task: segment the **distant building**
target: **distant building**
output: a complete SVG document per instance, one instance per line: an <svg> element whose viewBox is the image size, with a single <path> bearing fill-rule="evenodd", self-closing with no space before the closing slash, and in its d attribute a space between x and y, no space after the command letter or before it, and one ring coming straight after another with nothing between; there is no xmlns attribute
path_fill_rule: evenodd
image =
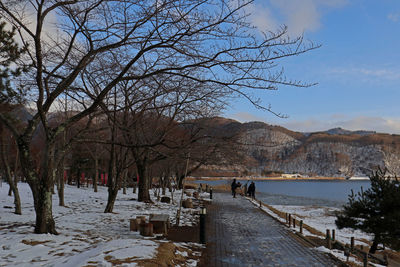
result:
<svg viewBox="0 0 400 267"><path fill-rule="evenodd" d="M301 178L302 176L302 175L295 173L297 174L282 174L282 177L285 178Z"/></svg>

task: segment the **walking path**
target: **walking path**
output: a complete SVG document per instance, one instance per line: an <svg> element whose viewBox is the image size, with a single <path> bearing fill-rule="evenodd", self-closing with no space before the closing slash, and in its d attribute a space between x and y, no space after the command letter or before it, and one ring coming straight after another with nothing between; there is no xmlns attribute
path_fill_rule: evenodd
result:
<svg viewBox="0 0 400 267"><path fill-rule="evenodd" d="M260 210L242 196L238 196L234 199L229 193L214 193L213 200L213 204L208 207L206 228L207 248L204 254L205 256L201 266L229 267L234 266L255 266L259 267L264 266L336 266L337 264L327 255L309 247L306 242L297 237L285 227Z"/></svg>

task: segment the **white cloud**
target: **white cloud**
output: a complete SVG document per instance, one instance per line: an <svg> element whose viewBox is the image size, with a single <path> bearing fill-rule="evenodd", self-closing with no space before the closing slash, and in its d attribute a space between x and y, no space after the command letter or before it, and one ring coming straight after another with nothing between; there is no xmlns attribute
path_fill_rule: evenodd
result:
<svg viewBox="0 0 400 267"><path fill-rule="evenodd" d="M374 78L378 78L386 80L396 80L400 79L400 70L395 69L391 68L378 68L374 69L370 68L334 68L330 70L329 69L328 74L337 74L344 75L342 74L354 75L358 75L370 77Z"/></svg>
<svg viewBox="0 0 400 267"><path fill-rule="evenodd" d="M280 24L273 15L273 13L270 8L264 5L257 3L253 2L245 7L245 12L250 15L250 22L261 31L263 32L268 31L272 31L276 30L279 26Z"/></svg>
<svg viewBox="0 0 400 267"><path fill-rule="evenodd" d="M278 8L285 17L284 23L288 26L288 30L290 35L297 35L301 34L305 31L314 31L320 28L321 24L320 20L321 16L317 9L317 4L312 0L271 0L272 5Z"/></svg>
<svg viewBox="0 0 400 267"><path fill-rule="evenodd" d="M230 118L236 120L240 122L260 121L266 121L261 117L259 117L247 112L237 112L239 113L235 113L231 115L230 114Z"/></svg>
<svg viewBox="0 0 400 267"><path fill-rule="evenodd" d="M280 25L284 24L288 26L288 33L292 36L296 36L308 31L317 31L321 26L321 18L325 9L339 8L347 4L347 0L270 0L270 6L261 5L261 1L255 3L246 10L253 15L251 18L254 25L263 31L274 30Z"/></svg>
<svg viewBox="0 0 400 267"><path fill-rule="evenodd" d="M35 33L37 25L37 18L36 7L32 4L27 4L24 2L20 2L22 3L14 4L10 3L8 7L23 23L31 32ZM52 39L57 37L61 37L61 33L57 26L57 18L55 12L50 12L46 17L43 24L42 35L42 40L46 41L50 41ZM23 44L21 38L23 38L27 42L33 42L32 38L26 31L22 30L20 38L15 38L19 45ZM7 23L7 29L11 29L12 25L5 20ZM33 49L33 43L30 48Z"/></svg>
<svg viewBox="0 0 400 267"><path fill-rule="evenodd" d="M400 13L392 13L388 14L387 18L393 22L398 22L398 21L400 17Z"/></svg>

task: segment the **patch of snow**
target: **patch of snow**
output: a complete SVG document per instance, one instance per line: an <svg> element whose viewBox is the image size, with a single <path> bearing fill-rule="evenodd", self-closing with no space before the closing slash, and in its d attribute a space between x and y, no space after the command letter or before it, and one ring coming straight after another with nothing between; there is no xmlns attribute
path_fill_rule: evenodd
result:
<svg viewBox="0 0 400 267"><path fill-rule="evenodd" d="M107 188L99 185L97 194L92 188L65 186L65 201L66 207L59 207L58 202L58 195L53 195L53 215L59 235L43 234L34 234L35 215L33 205L32 193L27 183L19 183L18 188L20 193L23 215L14 214L13 198L7 195L9 187L6 183L2 183L0 193L0 266L81 266L85 265L112 266L111 260L117 260L132 259L132 262L123 263L123 266L136 266L134 260L149 259L154 257L161 242L166 241L143 237L137 232L129 231L129 220L137 216L144 215L148 218L148 214L168 214L172 225L176 220L176 215L181 194L179 190L174 191L174 204L156 202L152 204L143 203L136 201L138 195L129 190L126 195L119 192L114 207L113 213L104 213L107 200ZM193 209L185 209L181 208L180 225L192 225L197 223L199 210ZM196 246L192 243L180 243L181 245L185 244L187 249ZM196 266L192 261L189 266Z"/></svg>
<svg viewBox="0 0 400 267"><path fill-rule="evenodd" d="M347 260L347 258L342 251L335 249L330 250L327 248L322 246L320 247L314 248L314 249L325 253L334 255L335 257L344 262L346 262ZM364 264L356 258L352 256L349 256L348 261L348 262L351 262L361 266Z"/></svg>
<svg viewBox="0 0 400 267"><path fill-rule="evenodd" d="M364 239L369 241L373 241L373 235L363 232L359 230L355 230L350 228L338 229L335 223L336 218L335 213L340 209L332 207L308 206L296 206L276 205L272 205L272 207L280 211L291 214L297 220L303 220L303 224L304 223L325 234L327 229L331 230L331 232L334 228L335 232L336 241L337 240L345 244L347 243L350 244L351 237L355 237L355 245L361 245L368 246L368 244L359 239Z"/></svg>

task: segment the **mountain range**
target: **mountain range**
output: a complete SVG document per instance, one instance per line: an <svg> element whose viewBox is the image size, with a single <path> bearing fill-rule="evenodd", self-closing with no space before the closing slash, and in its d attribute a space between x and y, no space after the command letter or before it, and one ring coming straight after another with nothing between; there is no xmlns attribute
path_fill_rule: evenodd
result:
<svg viewBox="0 0 400 267"><path fill-rule="evenodd" d="M297 173L305 175L339 177L366 176L378 168L387 169L392 174L400 173L400 135L377 133L373 131L351 131L340 128L336 128L321 132L305 133L293 131L280 126L271 125L261 122L253 122L241 123L234 120L217 117L208 120L207 124L216 131L227 134L236 135L242 155L241 161L231 166L235 171L258 174L279 173Z"/></svg>

